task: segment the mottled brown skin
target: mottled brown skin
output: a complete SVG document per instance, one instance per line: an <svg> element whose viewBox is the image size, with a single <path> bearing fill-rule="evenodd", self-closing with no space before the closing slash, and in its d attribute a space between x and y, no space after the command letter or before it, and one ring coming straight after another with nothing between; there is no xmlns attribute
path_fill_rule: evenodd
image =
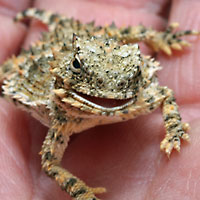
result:
<svg viewBox="0 0 200 200"><path fill-rule="evenodd" d="M63 190L69 193L72 198L79 200L97 200L95 194L105 192L105 188L93 188L89 187L82 181L60 166L61 159L66 148L70 137L73 133L77 133L96 125L118 122L134 118L139 115L145 114L151 112L161 105L162 105L164 123L166 131L166 135L160 147L169 156L173 148L180 151L180 139L189 140L189 135L186 133L190 125L181 122L181 118L172 91L166 87L159 86L155 72L161 68L159 63L147 56L141 55L138 45L132 43L139 41L143 41L157 51L161 50L170 55L172 49L180 50L184 46L188 46L187 42L180 39L181 36L195 34L200 34L195 31L187 31L173 32L177 25L175 22L164 32L157 32L149 28L141 26L117 29L113 24L107 27L95 27L94 24L82 24L78 21L66 18L59 15L36 9L29 9L16 16L15 20L18 21L26 17L33 17L38 19L49 26L49 32L44 34L41 40L32 45L30 50L23 52L17 57L13 57L5 62L1 67L0 77L4 81L2 89L5 97L13 101L16 105L21 107L29 112L43 123L49 127L49 131L43 144L41 152L42 160L42 167L47 175L55 179ZM106 99L112 99L116 104L112 107L108 107L101 105L100 101L106 101Z"/></svg>

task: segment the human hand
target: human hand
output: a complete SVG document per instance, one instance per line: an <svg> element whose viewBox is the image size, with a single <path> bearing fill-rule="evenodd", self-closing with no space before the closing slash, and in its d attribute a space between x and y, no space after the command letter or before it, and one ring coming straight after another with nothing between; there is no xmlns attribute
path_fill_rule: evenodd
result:
<svg viewBox="0 0 200 200"><path fill-rule="evenodd" d="M160 111L122 123L97 127L84 132L79 135L73 136L63 160L63 166L85 181L90 187L103 186L107 188L107 193L98 196L102 199L109 199L160 200L164 199L173 200L200 199L200 193L198 189L200 185L199 180L200 171L199 148L200 138L198 134L200 123L200 114L199 69L200 61L198 48L200 41L197 37L186 38L191 42L192 46L181 52L174 52L173 57L168 57L163 54L158 54L158 59L164 68L159 74L159 79L162 85L166 85L174 91L184 121L191 123L191 144L182 143L180 156L177 152L172 152L170 161L159 149L159 144L164 136L163 120ZM15 199L25 200L30 199L48 200L53 199L71 199L68 195L61 190L54 181L48 178L41 169L39 152L46 133L47 129L27 114L17 109L12 105L1 99L0 114L1 137L0 144L0 199L8 200ZM172 1L172 6L169 12L169 21L163 12L168 1L155 1L151 0L139 1L84 1L79 0L73 1L66 0L64 1L44 0L42 1L35 1L33 6L62 13L68 16L72 16L85 22L95 19L96 23L104 25L115 21L117 25L136 25L140 22L147 26L151 26L156 29L163 29L167 23L180 22L180 30L191 29L200 30L198 25L199 1L176 0ZM17 53L21 46L28 47L31 41L38 37L39 33L45 27L38 22L33 22L29 28L19 23L13 24L12 18L17 12L31 6L30 1L1 1L0 16L0 31L1 49L0 62L13 53Z"/></svg>

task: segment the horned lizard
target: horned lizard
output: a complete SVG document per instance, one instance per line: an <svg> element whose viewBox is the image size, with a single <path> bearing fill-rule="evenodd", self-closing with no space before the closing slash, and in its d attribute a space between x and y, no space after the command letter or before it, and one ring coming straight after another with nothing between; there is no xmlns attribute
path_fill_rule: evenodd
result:
<svg viewBox="0 0 200 200"><path fill-rule="evenodd" d="M22 51L18 56L14 56L3 63L0 69L0 78L3 82L2 88L4 97L8 98L16 105L29 112L44 124L50 128L42 146L41 154L42 160L42 167L46 174L56 180L62 189L66 191L73 199L80 200L97 200L96 194L106 192L103 187L93 188L88 186L81 180L60 166L61 161L64 151L68 145L69 137L73 134L98 125L123 121L137 117L139 115L150 113L158 107L162 105L162 110L166 135L164 139L161 143L160 148L169 156L173 148L180 151L180 139L188 141L189 137L187 132L189 125L182 122L174 96L173 91L166 87L160 86L155 72L161 69L160 64L149 56L142 55L137 42L143 41L155 51L164 51L166 54L171 55L171 49L181 50L183 46L190 44L186 41L179 38L182 36L200 34L196 31L174 31L178 27L178 23L172 23L164 32L159 32L141 25L134 27L118 28L113 24L105 27L95 26L94 23L82 24L78 20L70 19L60 15L34 8L30 8L16 15L15 21L20 21L27 17L34 18L39 20L48 26L49 32L43 33L42 38L31 46L29 50ZM116 102L113 106L106 106L102 103L106 101Z"/></svg>

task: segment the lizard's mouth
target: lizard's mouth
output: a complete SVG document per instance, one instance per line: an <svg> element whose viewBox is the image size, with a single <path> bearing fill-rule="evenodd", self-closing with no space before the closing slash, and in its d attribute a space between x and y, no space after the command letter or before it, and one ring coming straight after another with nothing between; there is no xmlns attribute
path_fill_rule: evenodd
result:
<svg viewBox="0 0 200 200"><path fill-rule="evenodd" d="M121 106L125 104L129 101L131 100L129 99L113 99L105 98L90 96L85 94L79 93L81 92L76 92L76 94L85 99L88 100L88 101L100 106L107 108L111 108Z"/></svg>
<svg viewBox="0 0 200 200"><path fill-rule="evenodd" d="M73 99L81 103L82 104L74 104L73 106L77 107L82 108L83 106L84 105L88 107L99 111L100 112L112 112L120 110L122 111L125 110L125 109L136 101L136 98L124 99L113 99L101 98L95 97L80 93L76 91L76 92L72 90L70 91L68 91L68 92Z"/></svg>

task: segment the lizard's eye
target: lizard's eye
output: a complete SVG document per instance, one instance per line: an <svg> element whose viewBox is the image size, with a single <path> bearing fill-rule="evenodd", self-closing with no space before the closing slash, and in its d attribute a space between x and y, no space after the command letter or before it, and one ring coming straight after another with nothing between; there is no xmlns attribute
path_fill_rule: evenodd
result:
<svg viewBox="0 0 200 200"><path fill-rule="evenodd" d="M79 73L81 69L82 64L79 58L77 56L72 60L71 65L71 70L76 73Z"/></svg>
<svg viewBox="0 0 200 200"><path fill-rule="evenodd" d="M141 70L139 66L133 66L134 68L134 77L139 77L141 74Z"/></svg>

